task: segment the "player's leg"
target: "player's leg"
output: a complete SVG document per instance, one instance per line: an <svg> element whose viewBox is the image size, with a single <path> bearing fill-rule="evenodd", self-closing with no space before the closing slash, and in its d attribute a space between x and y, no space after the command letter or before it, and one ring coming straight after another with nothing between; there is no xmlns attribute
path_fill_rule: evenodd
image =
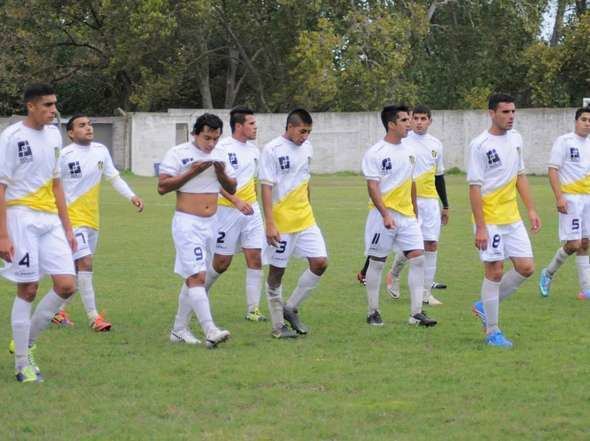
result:
<svg viewBox="0 0 590 441"><path fill-rule="evenodd" d="M391 270L386 275L386 284L387 290L391 297L395 300L400 298L401 273L404 267L407 262L407 258L403 252L399 251L400 252L395 253L393 261Z"/></svg>
<svg viewBox="0 0 590 441"><path fill-rule="evenodd" d="M501 332L499 326L499 313L500 291L503 269L503 259L496 261L484 261L484 278L481 289L481 304L483 312L483 316L482 320L484 324L486 335L486 343L491 346L508 347L512 345L510 341L506 339Z"/></svg>
<svg viewBox="0 0 590 441"><path fill-rule="evenodd" d="M419 220L419 224L424 241L424 258L425 262L424 279L424 303L433 306L443 304L431 294L432 289L437 267L438 241L440 236L441 224L441 215L439 203L436 199L422 198L418 198Z"/></svg>
<svg viewBox="0 0 590 441"><path fill-rule="evenodd" d="M364 262L363 267L357 274L357 280L362 286L366 285L366 273L368 268L369 262L369 257L367 257Z"/></svg>
<svg viewBox="0 0 590 441"><path fill-rule="evenodd" d="M205 288L209 294L210 287L214 284L221 274L227 270L231 264L233 255L237 252L239 243L240 231L241 231L243 215L237 210L223 206L219 206L216 218L215 239L215 247L213 259L207 269L206 283Z"/></svg>
<svg viewBox="0 0 590 441"><path fill-rule="evenodd" d="M259 308L262 286L263 273L262 269L261 248L243 248L244 257L246 262L246 279L245 286L247 306L247 311L245 316L246 320L257 322L260 321L266 321L266 317L261 313Z"/></svg>
<svg viewBox="0 0 590 441"><path fill-rule="evenodd" d="M586 300L590 299L590 263L588 254L589 244L589 239L585 237L581 240L580 247L577 252L576 259L576 264L580 288L580 291L577 298L581 300Z"/></svg>
<svg viewBox="0 0 590 441"><path fill-rule="evenodd" d="M528 278L534 273L534 263L532 249L526 228L522 222L504 227L508 232L502 236L506 255L512 260L513 268L506 272L502 277L499 289L499 298L500 302L507 298Z"/></svg>
<svg viewBox="0 0 590 441"><path fill-rule="evenodd" d="M441 301L432 295L432 289L437 268L438 242L434 240L424 240L424 255L425 259L424 272L424 303L433 306L442 305Z"/></svg>
<svg viewBox="0 0 590 441"><path fill-rule="evenodd" d="M13 336L13 341L9 349L15 356L15 367L17 380L21 382L26 382L41 381L42 377L35 370L36 366L30 364L29 356L29 337L31 320L32 302L34 301L38 288L38 282L31 282L27 283L17 283L17 294L14 301L11 313L11 321Z"/></svg>
<svg viewBox="0 0 590 441"><path fill-rule="evenodd" d="M227 271L231 264L233 256L229 255L218 254L216 253L213 257L212 263L208 266L207 270L205 287L208 293L210 288L223 273Z"/></svg>

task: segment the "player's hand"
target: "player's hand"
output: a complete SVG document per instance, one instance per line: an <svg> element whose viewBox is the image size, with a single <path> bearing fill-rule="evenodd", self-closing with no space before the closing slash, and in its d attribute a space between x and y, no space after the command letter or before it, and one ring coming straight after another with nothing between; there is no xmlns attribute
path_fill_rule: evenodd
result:
<svg viewBox="0 0 590 441"><path fill-rule="evenodd" d="M222 161L213 161L213 165L215 170L216 175L225 175L225 163Z"/></svg>
<svg viewBox="0 0 590 441"><path fill-rule="evenodd" d="M393 218L389 212L387 212L383 217L383 223L386 229L394 229L396 226L395 222L393 219Z"/></svg>
<svg viewBox="0 0 590 441"><path fill-rule="evenodd" d="M475 244L476 248L484 252L487 248L489 238L487 229L484 225L483 227L476 227L475 240Z"/></svg>
<svg viewBox="0 0 590 441"><path fill-rule="evenodd" d="M69 229L65 231L65 235L68 243L73 253L76 251L78 247L77 245L77 241L73 232L71 229Z"/></svg>
<svg viewBox="0 0 590 441"><path fill-rule="evenodd" d="M137 196L133 196L131 199L131 203L138 209L138 212L142 212L144 208L144 204L142 199Z"/></svg>
<svg viewBox="0 0 590 441"><path fill-rule="evenodd" d="M558 212L563 214L567 214L567 200L562 196L561 195L557 201L556 206Z"/></svg>
<svg viewBox="0 0 590 441"><path fill-rule="evenodd" d="M235 207L243 214L246 215L251 215L255 212L254 211L251 205L248 203L242 200L239 199L234 202Z"/></svg>
<svg viewBox="0 0 590 441"><path fill-rule="evenodd" d="M14 247L9 237L8 236L0 238L0 258L9 263L11 263L14 256Z"/></svg>
<svg viewBox="0 0 590 441"><path fill-rule="evenodd" d="M531 226L531 232L533 233L537 233L541 228L541 220L535 210L530 210L528 214Z"/></svg>
<svg viewBox="0 0 590 441"><path fill-rule="evenodd" d="M278 246L281 239L280 234L274 225L270 224L266 226L266 233L267 243L272 246L276 247Z"/></svg>
<svg viewBox="0 0 590 441"><path fill-rule="evenodd" d="M202 172L208 168L213 164L212 161L196 161L191 164L189 168L190 172L195 176Z"/></svg>
<svg viewBox="0 0 590 441"><path fill-rule="evenodd" d="M448 223L449 217L448 212L448 208L443 208L441 212L441 224L443 225L447 225Z"/></svg>

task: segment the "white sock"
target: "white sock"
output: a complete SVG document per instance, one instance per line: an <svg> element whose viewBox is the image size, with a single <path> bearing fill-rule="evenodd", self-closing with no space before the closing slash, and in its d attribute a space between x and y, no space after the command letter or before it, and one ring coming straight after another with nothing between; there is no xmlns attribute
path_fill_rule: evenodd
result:
<svg viewBox="0 0 590 441"><path fill-rule="evenodd" d="M275 288L270 287L266 284L267 299L273 330L280 329L284 325L283 310L282 286Z"/></svg>
<svg viewBox="0 0 590 441"><path fill-rule="evenodd" d="M31 319L29 338L29 346L33 345L41 332L48 326L54 316L60 309L64 301L64 299L56 294L52 288L37 305Z"/></svg>
<svg viewBox="0 0 590 441"><path fill-rule="evenodd" d="M209 301L206 290L203 286L199 286L195 287L190 287L186 290L188 302L191 306L196 315L198 320L205 335L211 330L216 327L213 321Z"/></svg>
<svg viewBox="0 0 590 441"><path fill-rule="evenodd" d="M425 251L424 255L425 259L424 270L424 300L428 299L431 295L432 285L434 280L437 267L437 251Z"/></svg>
<svg viewBox="0 0 590 441"><path fill-rule="evenodd" d="M187 292L188 288L185 282L183 280L182 285L178 299L178 307L173 328L174 331L179 331L188 328L191 315L193 311Z"/></svg>
<svg viewBox="0 0 590 441"><path fill-rule="evenodd" d="M370 259L366 274L366 286L368 302L368 315L379 309L379 298L382 272L386 262Z"/></svg>
<svg viewBox="0 0 590 441"><path fill-rule="evenodd" d="M481 289L481 298L485 315L486 315L486 333L489 334L499 330L498 326L499 316L499 291L501 282L493 282L484 277Z"/></svg>
<svg viewBox="0 0 590 441"><path fill-rule="evenodd" d="M28 365L28 357L27 359L29 343L30 319L32 304L22 299L17 296L14 301L12 309L11 318L12 329L15 346L15 366L18 371Z"/></svg>
<svg viewBox="0 0 590 441"><path fill-rule="evenodd" d="M547 266L546 269L550 276L553 276L561 266L566 261L569 256L565 251L563 247L560 247L555 254L551 261Z"/></svg>
<svg viewBox="0 0 590 441"><path fill-rule="evenodd" d="M67 298L69 299L64 300L60 309L61 311L65 311L66 309L71 303L74 297L74 294Z"/></svg>
<svg viewBox="0 0 590 441"><path fill-rule="evenodd" d="M314 274L308 267L301 275L299 279L296 287L287 301L287 305L291 308L297 309L302 303L310 294L313 288L320 282L321 276Z"/></svg>
<svg viewBox="0 0 590 441"><path fill-rule="evenodd" d="M588 255L577 255L575 260L577 269L580 288L582 291L590 289L590 263Z"/></svg>
<svg viewBox="0 0 590 441"><path fill-rule="evenodd" d="M247 302L248 312L251 312L258 308L260 300L261 294L263 271L260 269L254 269L246 268L246 298Z"/></svg>
<svg viewBox="0 0 590 441"><path fill-rule="evenodd" d="M402 270L408 260L405 256L403 252L398 252L395 256L392 266L391 274L396 278L399 278Z"/></svg>
<svg viewBox="0 0 590 441"><path fill-rule="evenodd" d="M85 271L79 271L77 275L78 289L83 304L89 320L94 321L98 316L98 312L96 308L95 298L95 294L93 286L93 272ZM68 299L65 303L69 303Z"/></svg>
<svg viewBox="0 0 590 441"><path fill-rule="evenodd" d="M209 266L207 270L206 275L205 289L208 293L210 288L220 276L221 274L215 271L212 266Z"/></svg>
<svg viewBox="0 0 590 441"><path fill-rule="evenodd" d="M421 255L407 260L410 265L408 276L408 283L411 296L411 314L412 316L422 311L422 304L424 293L424 268L425 260L424 255Z"/></svg>
<svg viewBox="0 0 590 441"><path fill-rule="evenodd" d="M501 302L511 295L527 278L518 273L513 267L512 269L505 273L502 278L500 283L499 290L499 301Z"/></svg>

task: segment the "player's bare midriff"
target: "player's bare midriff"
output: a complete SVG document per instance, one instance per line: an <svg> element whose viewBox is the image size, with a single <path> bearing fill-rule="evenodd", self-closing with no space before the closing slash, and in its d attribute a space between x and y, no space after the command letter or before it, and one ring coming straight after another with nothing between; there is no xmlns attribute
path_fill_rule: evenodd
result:
<svg viewBox="0 0 590 441"><path fill-rule="evenodd" d="M217 210L217 205L218 193L191 193L177 192L176 210L185 213L202 217L209 217L215 214Z"/></svg>

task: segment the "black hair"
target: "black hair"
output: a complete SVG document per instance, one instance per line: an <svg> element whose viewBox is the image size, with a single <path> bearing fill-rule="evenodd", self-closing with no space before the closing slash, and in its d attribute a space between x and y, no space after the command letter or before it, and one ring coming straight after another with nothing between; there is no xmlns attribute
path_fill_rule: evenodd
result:
<svg viewBox="0 0 590 441"><path fill-rule="evenodd" d="M577 121L583 113L590 113L590 106L585 106L587 107L583 107L576 110L575 116L575 120Z"/></svg>
<svg viewBox="0 0 590 441"><path fill-rule="evenodd" d="M212 130L220 130L221 134L223 131L223 123L221 119L216 115L208 113L199 116L196 120L191 133L194 135L197 135L203 131L205 126Z"/></svg>
<svg viewBox="0 0 590 441"><path fill-rule="evenodd" d="M381 120L384 126L386 131L388 130L388 123L391 122L396 123L398 118L398 114L402 112L410 113L409 106L403 105L389 105L384 107L381 113Z"/></svg>
<svg viewBox="0 0 590 441"><path fill-rule="evenodd" d="M86 117L86 115L80 114L76 114L70 118L66 124L66 131L69 131L73 129L74 127L74 122L78 119L84 117Z"/></svg>
<svg viewBox="0 0 590 441"><path fill-rule="evenodd" d="M515 99L511 96L507 94L497 93L491 94L488 100L488 108L489 110L493 110L495 111L500 103L514 103Z"/></svg>
<svg viewBox="0 0 590 441"><path fill-rule="evenodd" d="M286 123L286 128L287 130L290 123L293 126L298 126L302 124L312 126L313 122L311 115L308 111L302 108L293 109L288 115Z"/></svg>
<svg viewBox="0 0 590 441"><path fill-rule="evenodd" d="M254 115L254 111L247 107L243 106L238 106L230 111L230 120L229 122L232 133L235 131L235 124L244 124L247 115Z"/></svg>
<svg viewBox="0 0 590 441"><path fill-rule="evenodd" d="M413 113L416 114L425 114L427 115L430 120L432 116L431 113L431 109L428 107L424 105L419 105L421 104L414 106Z"/></svg>
<svg viewBox="0 0 590 441"><path fill-rule="evenodd" d="M35 101L43 96L51 95L55 95L55 90L51 85L47 84L43 84L39 83L40 84L32 84L28 86L24 91L23 96L23 100L25 104L32 101Z"/></svg>

